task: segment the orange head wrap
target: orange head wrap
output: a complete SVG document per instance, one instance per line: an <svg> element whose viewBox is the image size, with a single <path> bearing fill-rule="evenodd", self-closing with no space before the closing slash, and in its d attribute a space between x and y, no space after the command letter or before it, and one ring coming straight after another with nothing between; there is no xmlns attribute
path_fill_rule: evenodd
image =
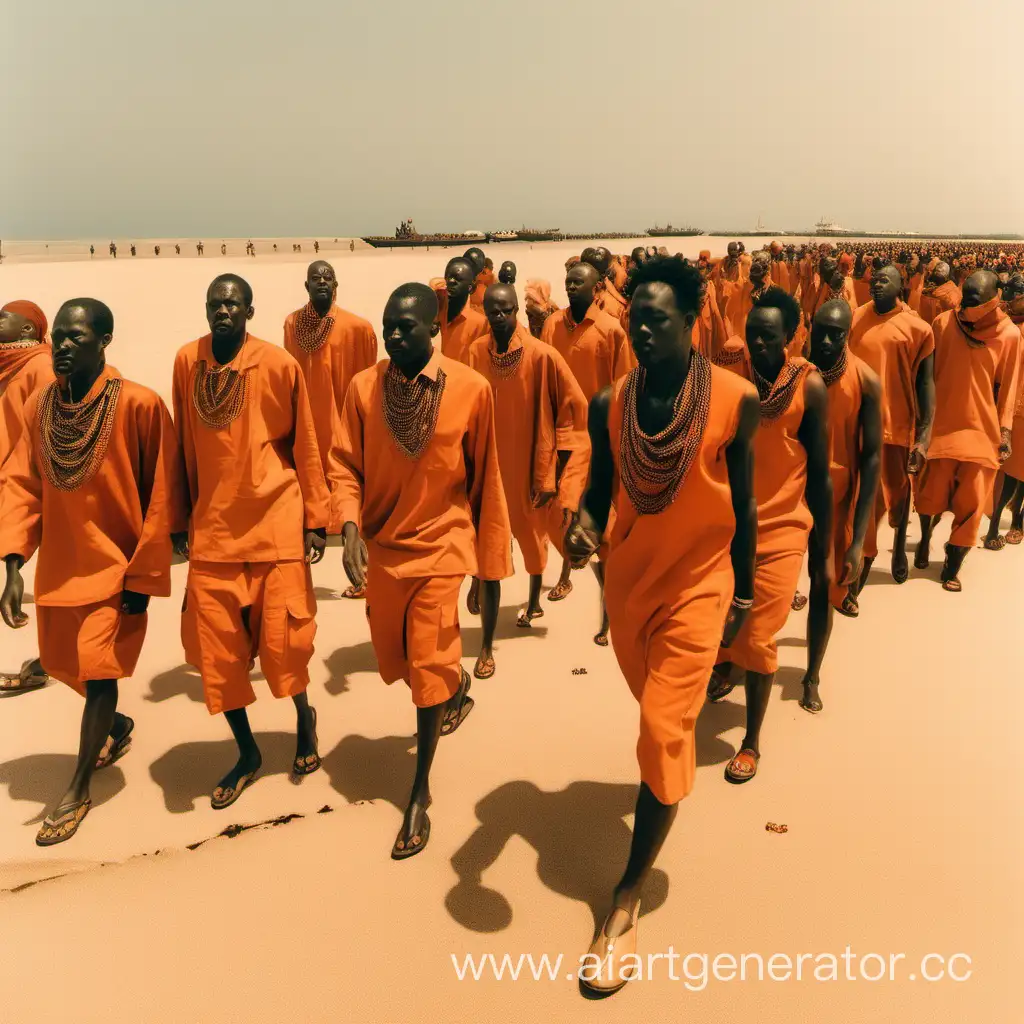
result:
<svg viewBox="0 0 1024 1024"><path fill-rule="evenodd" d="M29 300L13 300L3 306L0 312L11 312L24 318L35 326L38 339L42 342L46 337L48 326L47 318L39 306Z"/></svg>

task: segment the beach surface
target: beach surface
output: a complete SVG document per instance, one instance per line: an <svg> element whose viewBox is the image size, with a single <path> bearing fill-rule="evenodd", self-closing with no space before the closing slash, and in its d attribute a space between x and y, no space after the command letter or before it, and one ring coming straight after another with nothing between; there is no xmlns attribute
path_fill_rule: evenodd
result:
<svg viewBox="0 0 1024 1024"><path fill-rule="evenodd" d="M636 784L637 709L610 650L594 646L599 593L591 572L574 573L575 592L525 631L514 626L529 585L523 570L503 584L494 679L473 683L476 708L455 736L441 740L432 778L432 837L424 853L403 864L388 859L413 774L415 715L406 689L379 681L362 603L339 598L346 584L336 544L313 572L320 609L309 699L318 709L323 770L295 785L290 778L295 722L291 702L273 700L261 681L249 716L265 757L262 777L228 811L212 811L208 794L235 759L224 719L207 715L197 674L183 663L178 626L187 566L174 566L172 598L152 603L148 637L135 678L121 683L121 709L137 721L132 752L93 782L94 808L73 841L46 851L33 845L38 824L71 776L82 701L62 684L0 703L0 917L6 942L0 965L0 1023L127 1019L152 1024L441 1020L450 1022L625 1021L666 1016L708 1022L947 1022L1012 1020L1015 972L1022 951L1024 835L1012 759L1023 709L1024 659L1015 645L1024 550L969 555L960 596L941 591L938 561L898 588L887 574L892 531L882 527L880 555L855 622L838 616L821 681L825 712L814 718L798 708L807 613L792 614L780 640L781 667L765 725L759 774L749 785L729 786L722 775L744 731L743 688L699 718L697 786L682 807L645 894L639 932L641 954L676 953L608 1001L585 1000L570 975L604 915L627 854ZM218 272L241 272L254 288L253 334L280 344L284 317L305 302L304 271L313 253L222 257L208 239L205 258L6 262L0 270L0 300L32 298L52 317L65 298L91 294L110 304L117 320L109 363L170 400L173 353L205 332L204 289ZM397 284L441 275L454 250L324 252L339 272L338 303L379 325L384 302ZM483 953L565 957L554 979L459 979L452 960ZM528 277L547 277L560 304L565 261L582 243L485 246L495 263L516 261L520 294ZM816 981L805 961L802 980L770 980L770 956L842 956L848 947L857 959L876 953L886 961L851 967L856 980ZM706 979L692 954L760 954L765 978L751 960L746 981ZM0 633L0 669L11 670L36 652L34 612L29 628ZM969 956L952 967L965 981L926 981L919 964L929 954ZM465 665L470 669L480 644L479 621L462 612ZM709 240L680 237L664 243L693 257ZM937 530L933 552L940 560L949 522ZM554 550L544 581L553 585L559 568Z"/></svg>

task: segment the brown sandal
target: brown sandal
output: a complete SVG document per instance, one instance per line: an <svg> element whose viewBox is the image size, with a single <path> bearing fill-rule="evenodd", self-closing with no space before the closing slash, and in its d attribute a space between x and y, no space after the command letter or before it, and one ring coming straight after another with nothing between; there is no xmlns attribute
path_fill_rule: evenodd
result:
<svg viewBox="0 0 1024 1024"><path fill-rule="evenodd" d="M547 593L547 601L556 602L563 600L570 595L573 589L573 584L570 579L565 581L560 581Z"/></svg>
<svg viewBox="0 0 1024 1024"><path fill-rule="evenodd" d="M726 780L738 784L750 781L757 773L760 754L749 748L743 748L729 763L725 770Z"/></svg>
<svg viewBox="0 0 1024 1024"><path fill-rule="evenodd" d="M76 833L91 808L91 799L87 798L80 802L66 806L59 814L49 815L45 818L35 840L37 846L44 847L53 846L71 839Z"/></svg>

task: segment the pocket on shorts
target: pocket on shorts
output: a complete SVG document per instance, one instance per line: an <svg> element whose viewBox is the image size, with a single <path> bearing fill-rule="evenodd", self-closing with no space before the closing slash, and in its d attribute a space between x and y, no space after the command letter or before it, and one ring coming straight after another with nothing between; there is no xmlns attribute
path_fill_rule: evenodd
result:
<svg viewBox="0 0 1024 1024"><path fill-rule="evenodd" d="M300 587L294 579L286 578L275 581L277 585L288 588L276 601L271 593L266 594L261 631L266 652L283 665L294 658L311 657L316 630L316 602L309 586Z"/></svg>

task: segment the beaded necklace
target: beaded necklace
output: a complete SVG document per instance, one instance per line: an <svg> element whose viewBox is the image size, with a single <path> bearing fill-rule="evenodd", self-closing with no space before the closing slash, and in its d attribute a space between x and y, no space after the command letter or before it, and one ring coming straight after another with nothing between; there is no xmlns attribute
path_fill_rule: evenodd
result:
<svg viewBox="0 0 1024 1024"><path fill-rule="evenodd" d="M295 340L304 351L311 354L319 350L324 344L334 325L334 318L328 314L322 317L317 313L311 301L296 314L294 325Z"/></svg>
<svg viewBox="0 0 1024 1024"><path fill-rule="evenodd" d="M121 378L110 378L93 399L76 403L63 400L58 382L52 382L44 388L39 405L39 434L42 453L42 469L49 483L58 490L68 492L76 490L94 477L105 457L123 382Z"/></svg>
<svg viewBox="0 0 1024 1024"><path fill-rule="evenodd" d="M509 349L503 353L497 353L489 346L488 351L495 376L499 379L504 380L509 379L516 374L521 363L525 348L521 345L515 349Z"/></svg>
<svg viewBox="0 0 1024 1024"><path fill-rule="evenodd" d="M0 343L0 352L25 349L40 346L41 342L36 339L28 339L10 342Z"/></svg>
<svg viewBox="0 0 1024 1024"><path fill-rule="evenodd" d="M653 435L646 435L639 424L637 398L645 383L645 371L641 366L630 371L623 388L623 424L620 441L621 479L631 501L640 515L655 515L665 510L675 498L701 446L706 428L711 395L712 372L710 362L699 353L693 351L686 380L674 402L672 419L665 429Z"/></svg>
<svg viewBox="0 0 1024 1024"><path fill-rule="evenodd" d="M410 382L392 361L383 376L382 403L385 422L392 437L400 451L409 459L416 460L421 456L431 441L436 425L446 381L446 374L439 367L436 382L420 374Z"/></svg>
<svg viewBox="0 0 1024 1024"><path fill-rule="evenodd" d="M819 372L827 387L831 387L831 385L841 379L847 368L847 358L848 350L845 344L832 369L822 371L819 367Z"/></svg>
<svg viewBox="0 0 1024 1024"><path fill-rule="evenodd" d="M787 411L796 393L798 384L810 369L810 364L802 361L789 361L784 364L775 382L769 382L751 365L752 371L761 402L761 419L763 423L775 421Z"/></svg>
<svg viewBox="0 0 1024 1024"><path fill-rule="evenodd" d="M204 359L196 363L192 392L193 403L201 420L209 427L217 429L227 426L239 416L247 404L251 390L248 371L238 371L229 364L211 368ZM242 352L248 339L247 335L238 355Z"/></svg>

